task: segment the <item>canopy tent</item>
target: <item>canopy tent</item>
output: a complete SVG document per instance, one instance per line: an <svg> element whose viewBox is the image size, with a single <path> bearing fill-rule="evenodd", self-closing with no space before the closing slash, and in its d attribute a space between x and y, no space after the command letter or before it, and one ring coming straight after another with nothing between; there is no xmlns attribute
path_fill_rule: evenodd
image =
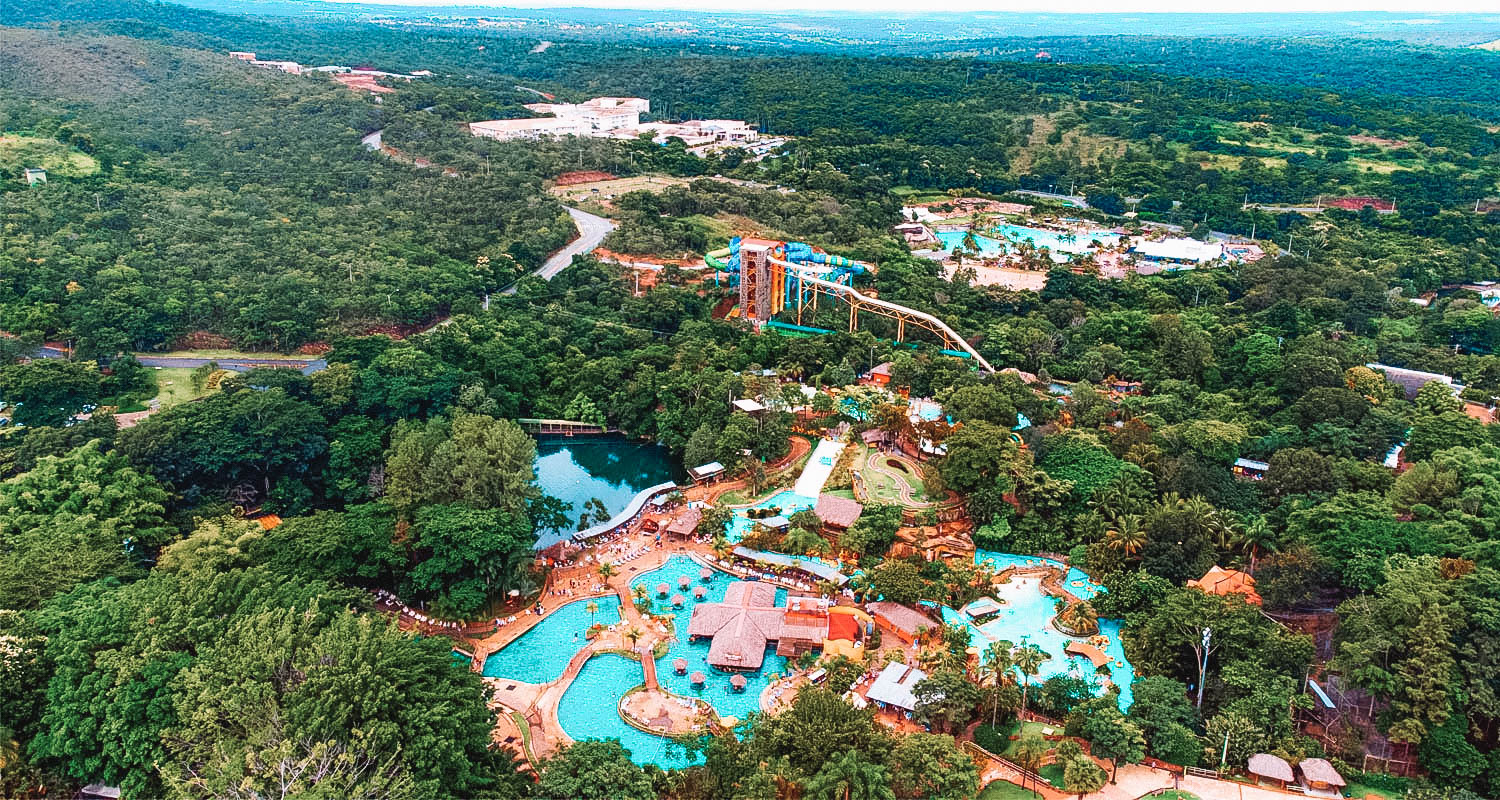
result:
<svg viewBox="0 0 1500 800"><path fill-rule="evenodd" d="M756 550L738 545L733 551L736 556L778 566L798 569L818 578L842 585L849 579L832 567L816 559L804 558Z"/></svg>
<svg viewBox="0 0 1500 800"><path fill-rule="evenodd" d="M679 675L686 674L687 664L686 659L680 657L673 660L673 665L674 671Z"/></svg>

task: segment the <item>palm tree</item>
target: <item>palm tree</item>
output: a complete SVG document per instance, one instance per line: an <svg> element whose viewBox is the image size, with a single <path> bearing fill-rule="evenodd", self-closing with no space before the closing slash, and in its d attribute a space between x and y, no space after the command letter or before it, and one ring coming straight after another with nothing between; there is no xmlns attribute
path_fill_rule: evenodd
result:
<svg viewBox="0 0 1500 800"><path fill-rule="evenodd" d="M720 534L714 537L710 548L718 559L723 560L734 549L734 545L728 541L724 535Z"/></svg>
<svg viewBox="0 0 1500 800"><path fill-rule="evenodd" d="M1276 534L1263 517L1255 517L1240 531L1238 539L1239 546L1250 554L1249 571L1253 576L1255 571L1258 554L1263 550L1273 552L1278 552L1278 544Z"/></svg>
<svg viewBox="0 0 1500 800"><path fill-rule="evenodd" d="M1028 701L1029 680L1038 674L1040 667L1046 658L1046 654L1036 645L1028 642L1023 638L1021 646L1014 653L1014 665L1020 672L1022 676L1021 686L1022 690L1022 717L1026 713Z"/></svg>
<svg viewBox="0 0 1500 800"><path fill-rule="evenodd" d="M1049 748L1046 741L1034 730L1022 734L1017 741L1013 754L1013 761L1027 772L1022 775L1024 789L1027 778L1026 773L1036 773ZM1041 796L1037 787L1033 787L1032 792L1037 796Z"/></svg>
<svg viewBox="0 0 1500 800"><path fill-rule="evenodd" d="M1088 634L1097 631L1097 613L1091 604L1085 601L1070 604L1058 617L1064 626L1075 633Z"/></svg>
<svg viewBox="0 0 1500 800"><path fill-rule="evenodd" d="M632 649L633 651L640 638L644 637L644 632L634 625L625 632L625 638L630 639Z"/></svg>
<svg viewBox="0 0 1500 800"><path fill-rule="evenodd" d="M598 602L591 600L586 605L586 609L591 617L591 623L594 623L599 607Z"/></svg>
<svg viewBox="0 0 1500 800"><path fill-rule="evenodd" d="M608 561L600 564L596 572L607 582L617 571L614 565Z"/></svg>
<svg viewBox="0 0 1500 800"><path fill-rule="evenodd" d="M997 721L999 692L1004 680L1014 665L1012 654L1013 645L1009 641L1002 640L991 643L983 653L981 664L982 676L987 676L992 683L995 691L992 703L992 714L991 727L995 726Z"/></svg>
<svg viewBox="0 0 1500 800"><path fill-rule="evenodd" d="M632 587L631 592L634 598L639 599L643 599L647 597L648 591L644 584L637 584Z"/></svg>
<svg viewBox="0 0 1500 800"><path fill-rule="evenodd" d="M1119 552L1128 560L1133 559L1148 541L1148 536L1138 516L1132 515L1126 515L1120 517L1110 529L1106 531L1105 538L1106 545L1112 550Z"/></svg>
<svg viewBox="0 0 1500 800"><path fill-rule="evenodd" d="M850 750L823 765L807 783L805 797L809 800L894 800L895 796L885 767L869 762L856 750Z"/></svg>

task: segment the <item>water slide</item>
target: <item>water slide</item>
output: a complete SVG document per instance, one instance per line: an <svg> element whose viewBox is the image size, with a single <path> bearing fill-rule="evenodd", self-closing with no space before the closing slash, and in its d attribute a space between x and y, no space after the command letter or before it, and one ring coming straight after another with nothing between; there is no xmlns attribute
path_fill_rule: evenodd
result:
<svg viewBox="0 0 1500 800"><path fill-rule="evenodd" d="M830 476L839 455L846 445L842 442L829 439L821 439L811 455L793 489L794 493L809 498L816 499Z"/></svg>

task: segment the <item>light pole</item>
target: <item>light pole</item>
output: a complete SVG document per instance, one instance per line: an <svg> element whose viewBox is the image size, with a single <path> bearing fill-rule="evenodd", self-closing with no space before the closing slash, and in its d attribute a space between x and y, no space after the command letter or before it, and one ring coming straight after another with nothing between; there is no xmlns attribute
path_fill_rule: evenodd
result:
<svg viewBox="0 0 1500 800"><path fill-rule="evenodd" d="M1205 627L1202 632L1202 647L1200 659L1200 676L1197 695L1197 707L1201 709L1204 691L1204 686L1206 679L1206 663L1210 652L1211 636L1212 632L1210 627ZM1227 746L1227 736L1226 738L1226 748Z"/></svg>

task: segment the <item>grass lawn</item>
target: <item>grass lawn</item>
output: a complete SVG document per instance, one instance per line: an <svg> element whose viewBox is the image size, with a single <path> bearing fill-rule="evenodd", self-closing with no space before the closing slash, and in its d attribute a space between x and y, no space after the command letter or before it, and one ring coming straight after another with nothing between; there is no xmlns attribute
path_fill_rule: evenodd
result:
<svg viewBox="0 0 1500 800"><path fill-rule="evenodd" d="M1169 790L1157 795L1152 796L1157 800L1202 800L1196 795L1188 792L1177 790Z"/></svg>
<svg viewBox="0 0 1500 800"><path fill-rule="evenodd" d="M285 354L271 351L259 352L251 352L228 349L199 349L197 350L181 350L166 352L152 352L142 354L147 356L156 357L196 358L272 361L277 360L294 360L301 361L314 360L316 356Z"/></svg>
<svg viewBox="0 0 1500 800"><path fill-rule="evenodd" d="M1036 796L1031 790L1022 788L1015 784L1002 780L997 780L985 786L978 796L978 800L1035 800Z"/></svg>
<svg viewBox="0 0 1500 800"><path fill-rule="evenodd" d="M1064 784L1064 766L1058 762L1039 768L1038 773L1054 787L1061 789Z"/></svg>
<svg viewBox="0 0 1500 800"><path fill-rule="evenodd" d="M1344 788L1349 797L1358 799L1370 796L1378 797L1387 800L1401 800L1404 796L1403 792L1389 790L1355 782L1351 782Z"/></svg>
<svg viewBox="0 0 1500 800"><path fill-rule="evenodd" d="M93 157L50 138L9 133L0 135L0 169L6 177L25 185L20 171L25 167L41 167L49 173L49 177L83 177L97 172L99 168L98 162Z"/></svg>
<svg viewBox="0 0 1500 800"><path fill-rule="evenodd" d="M156 379L158 391L156 398L163 409L196 399L207 394L209 390L198 391L194 390L191 375L193 368L149 368Z"/></svg>

